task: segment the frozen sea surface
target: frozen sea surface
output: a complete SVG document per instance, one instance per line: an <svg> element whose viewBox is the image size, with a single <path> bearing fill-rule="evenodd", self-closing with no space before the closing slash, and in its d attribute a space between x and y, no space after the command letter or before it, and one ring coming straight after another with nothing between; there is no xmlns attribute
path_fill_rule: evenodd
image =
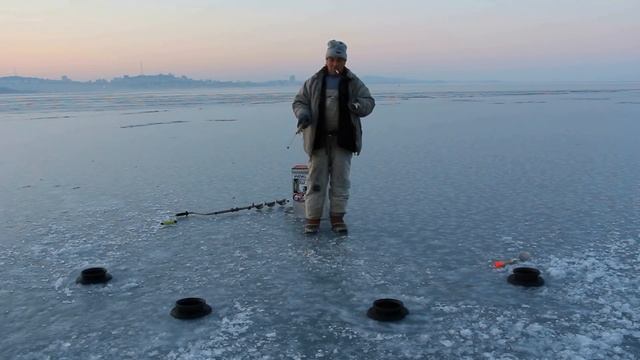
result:
<svg viewBox="0 0 640 360"><path fill-rule="evenodd" d="M190 217L166 228L158 223L179 211L213 211L291 196L291 165L306 162L299 137L287 151L295 124L289 105L296 88L214 91L0 96L0 300L0 354L6 359L335 359L636 359L640 354L640 83L442 86L430 85L371 87L379 106L364 122L364 149L353 161L348 237L334 236L325 225L316 238L301 235L302 222L285 206L210 217ZM528 265L539 267L547 284L540 288L519 288L505 282L512 268L493 270L491 259L515 257L521 250L532 253ZM412 313L399 323L378 323L365 316L372 301L384 297L400 298ZM179 321L168 315L177 298L201 296L213 307L212 315L193 321ZM105 286L79 286L74 279L88 266L106 266L114 279Z"/></svg>

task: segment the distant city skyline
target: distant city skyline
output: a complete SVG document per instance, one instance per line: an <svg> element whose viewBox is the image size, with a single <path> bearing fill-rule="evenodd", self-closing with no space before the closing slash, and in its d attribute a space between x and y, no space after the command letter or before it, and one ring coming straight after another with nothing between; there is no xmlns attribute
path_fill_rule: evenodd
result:
<svg viewBox="0 0 640 360"><path fill-rule="evenodd" d="M609 1L588 0L579 2L569 0L520 2L506 0L406 1L341 1L327 0L322 2L241 0L233 2L195 0L173 1L36 0L28 1L4 0L0 6L0 77L14 75L55 79L65 76L80 81L107 79L128 75L171 73L197 79L213 79L223 81L263 81L288 78L304 79L322 66L327 41L336 38L348 44L348 64L357 74L424 80L579 81L640 80L640 22L636 21L640 10L640 1L631 0Z"/></svg>

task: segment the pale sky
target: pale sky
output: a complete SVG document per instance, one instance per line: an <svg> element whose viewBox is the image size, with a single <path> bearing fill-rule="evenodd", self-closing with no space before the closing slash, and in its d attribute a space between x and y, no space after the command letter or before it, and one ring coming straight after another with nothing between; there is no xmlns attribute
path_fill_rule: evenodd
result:
<svg viewBox="0 0 640 360"><path fill-rule="evenodd" d="M64 74L77 81L139 74L142 62L145 74L170 73L201 79L234 80L257 80L286 79L290 75L304 79L323 66L327 40L338 39L348 44L348 66L357 74L439 80L587 81L600 80L640 80L640 0L387 0L299 1L199 0L0 0L0 76L14 75L59 78Z"/></svg>

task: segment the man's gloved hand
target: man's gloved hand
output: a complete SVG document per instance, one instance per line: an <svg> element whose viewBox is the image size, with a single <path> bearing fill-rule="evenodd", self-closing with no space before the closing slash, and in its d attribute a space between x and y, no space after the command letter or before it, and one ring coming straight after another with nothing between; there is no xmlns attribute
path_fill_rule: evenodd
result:
<svg viewBox="0 0 640 360"><path fill-rule="evenodd" d="M298 119L297 128L300 130L306 129L311 123L311 118L308 114L304 114Z"/></svg>
<svg viewBox="0 0 640 360"><path fill-rule="evenodd" d="M362 106L358 103L359 102L349 103L348 108L349 108L351 112L353 112L357 114L359 111L360 106Z"/></svg>

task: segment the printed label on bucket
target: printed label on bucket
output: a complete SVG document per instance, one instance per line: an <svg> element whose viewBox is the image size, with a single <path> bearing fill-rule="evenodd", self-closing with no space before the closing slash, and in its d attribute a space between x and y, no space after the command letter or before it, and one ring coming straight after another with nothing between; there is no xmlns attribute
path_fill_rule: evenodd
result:
<svg viewBox="0 0 640 360"><path fill-rule="evenodd" d="M304 218L305 216L304 198L307 188L306 182L308 173L308 166L305 164L298 164L292 167L292 182L293 186L292 197L292 202L294 210L295 215L298 217Z"/></svg>
<svg viewBox="0 0 640 360"><path fill-rule="evenodd" d="M295 216L301 218L305 218L305 194L307 190L307 180L309 169L307 164L297 164L292 167L292 183L293 187L292 196L292 202ZM327 193L323 209L322 219L327 219L329 212L329 206L328 193Z"/></svg>

